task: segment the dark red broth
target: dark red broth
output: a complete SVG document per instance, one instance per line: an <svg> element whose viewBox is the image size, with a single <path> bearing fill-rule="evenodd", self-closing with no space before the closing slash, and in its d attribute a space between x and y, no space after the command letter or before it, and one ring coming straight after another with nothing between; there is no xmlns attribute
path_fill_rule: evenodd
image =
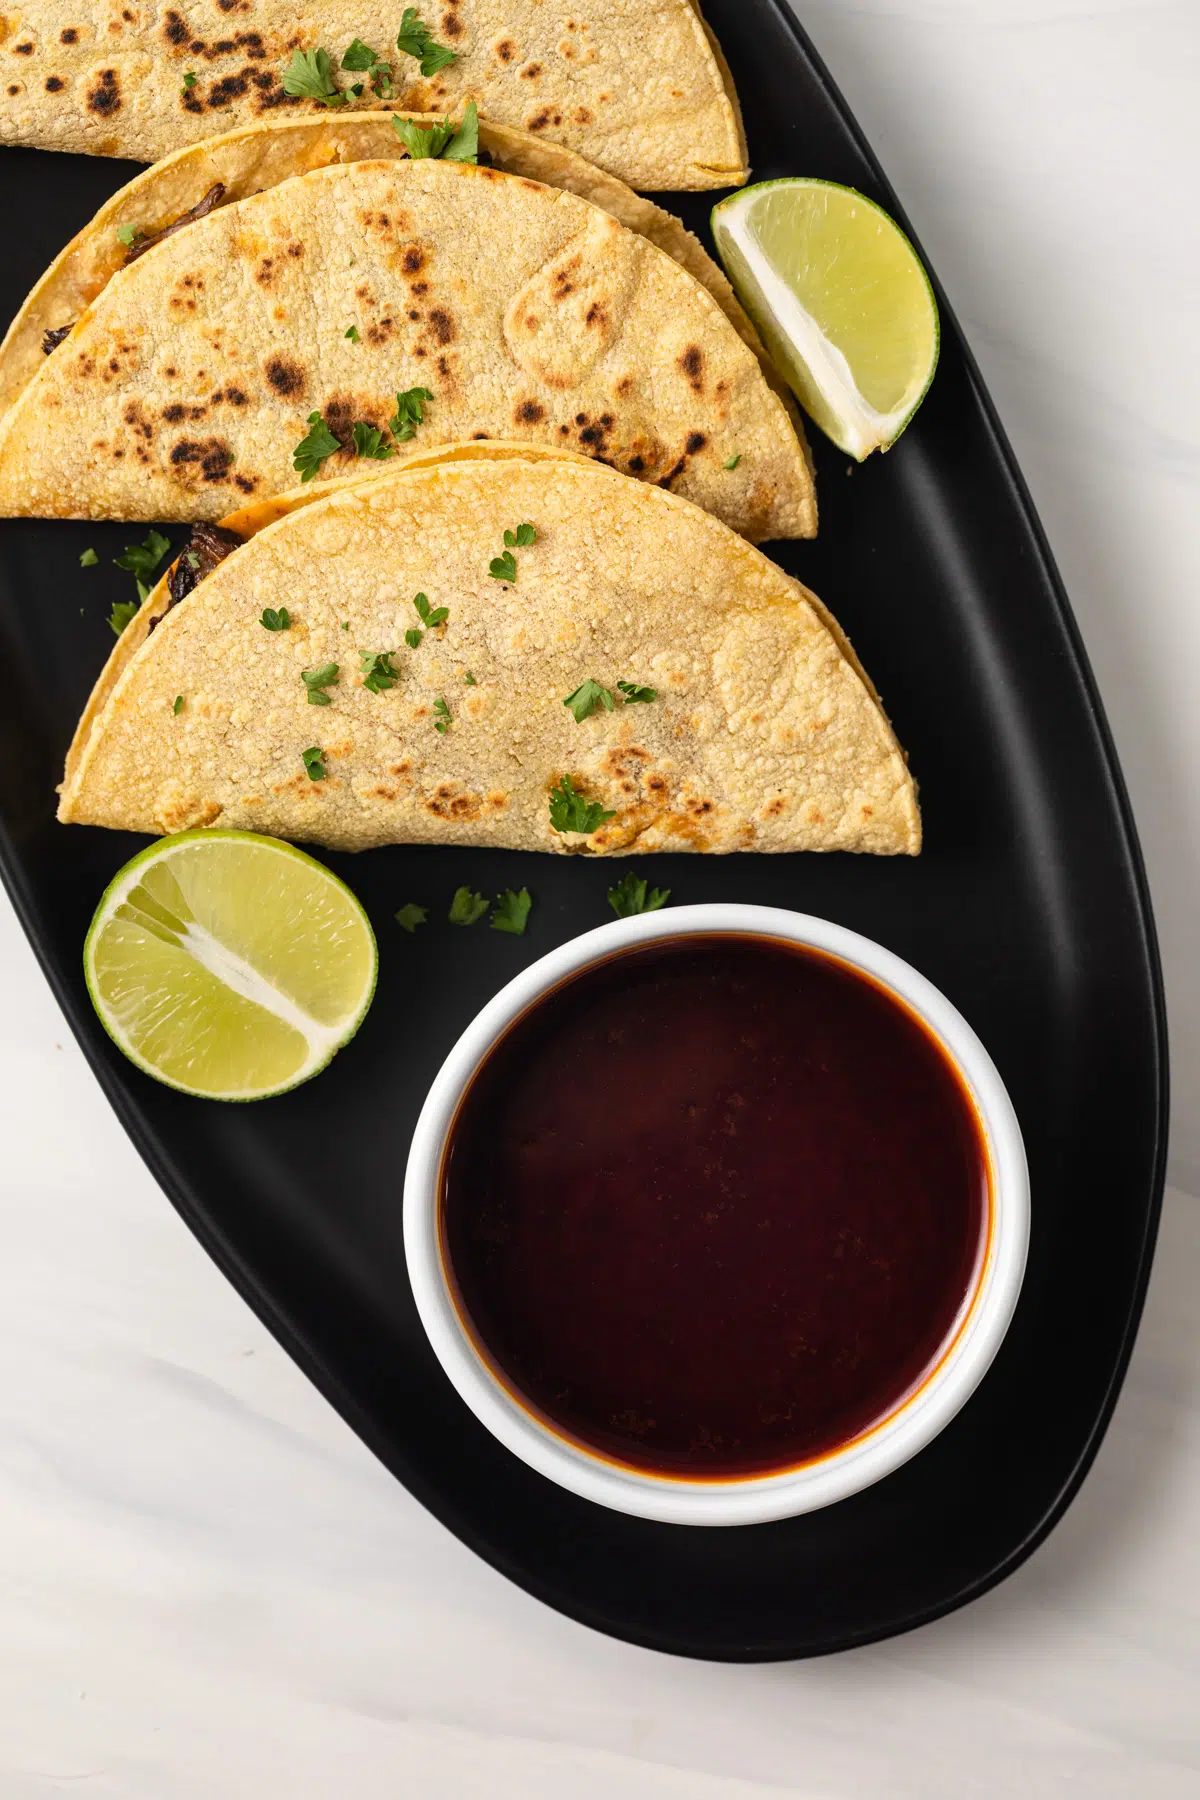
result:
<svg viewBox="0 0 1200 1800"><path fill-rule="evenodd" d="M888 1413L934 1364L972 1287L989 1215L987 1161L975 1110L952 1063L916 1018L875 983L830 957L768 938L689 935L618 955L561 984L514 1025L478 1071L455 1120L442 1174L442 1240L461 1308L481 1350L508 1386L561 1431L619 1461L665 1474L724 1478L787 1468L847 1443Z"/></svg>

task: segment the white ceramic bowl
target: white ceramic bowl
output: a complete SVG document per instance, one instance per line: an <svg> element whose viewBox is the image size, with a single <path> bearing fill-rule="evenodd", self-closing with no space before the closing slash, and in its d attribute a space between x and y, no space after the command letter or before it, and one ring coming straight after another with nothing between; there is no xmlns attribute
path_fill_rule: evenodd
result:
<svg viewBox="0 0 1200 1800"><path fill-rule="evenodd" d="M605 925L548 954L509 983L478 1015L441 1066L420 1116L409 1155L404 1194L404 1230L407 1261L418 1312L444 1370L466 1404L506 1447L538 1472L587 1499L642 1518L689 1525L730 1526L776 1520L834 1503L885 1477L922 1449L963 1406L990 1366L1009 1325L1022 1282L1029 1231L1029 1183L1021 1132L1006 1090L982 1043L951 1003L911 966L869 939L821 919L786 911L739 904L710 904L662 911ZM441 1160L460 1100L483 1059L506 1029L548 990L589 965L636 945L698 933L757 935L813 947L866 972L898 996L921 1018L950 1054L979 1111L990 1165L990 1226L974 1282L932 1372L892 1413L853 1442L782 1473L741 1478L688 1480L627 1467L562 1437L502 1385L477 1350L455 1304L442 1257L438 1217Z"/></svg>

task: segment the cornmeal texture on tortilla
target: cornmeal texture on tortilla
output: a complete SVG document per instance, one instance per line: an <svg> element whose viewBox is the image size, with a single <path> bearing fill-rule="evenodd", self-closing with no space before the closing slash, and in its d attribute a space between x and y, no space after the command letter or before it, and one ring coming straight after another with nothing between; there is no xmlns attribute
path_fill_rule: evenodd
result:
<svg viewBox="0 0 1200 1800"><path fill-rule="evenodd" d="M116 192L61 253L33 289L0 345L0 415L42 367L45 335L69 328L129 261L137 242L170 228L200 205L229 205L290 178L330 164L385 158L403 160L409 153L389 114L337 111L320 117L280 118L243 127L172 153ZM757 333L721 269L679 219L566 148L515 129L480 120L478 145L496 168L571 192L599 207L662 249L708 289L790 406L799 432L799 416L772 368ZM425 130L440 123L436 115L405 115ZM121 234L137 233L134 245L126 245Z"/></svg>
<svg viewBox="0 0 1200 1800"><path fill-rule="evenodd" d="M915 783L876 694L840 630L817 599L746 542L690 503L581 460L479 456L395 472L340 489L272 523L227 557L140 642L84 734L60 797L62 820L159 833L219 824L350 850L400 842L596 854L828 850L914 855L921 845ZM610 814L583 831L553 824L549 800L566 779L580 798ZM614 699L578 724L563 700L591 679ZM537 538L514 549L515 580L489 572L508 532L528 522ZM302 674L334 665L328 705L311 705ZM410 648L405 633L420 627L415 595L448 615ZM396 682L375 693L363 684L371 660L386 650ZM261 613L287 606L289 629L265 630ZM656 697L630 704L621 681ZM303 758L315 749L323 775L313 780Z"/></svg>
<svg viewBox="0 0 1200 1800"><path fill-rule="evenodd" d="M474 100L484 115L570 148L634 186L651 190L720 188L745 181L748 173L740 112L727 67L696 6L685 0L573 0L568 7L541 0L431 0L415 9L435 42L457 53L454 63L423 77L418 60L395 47L403 8L384 14L355 0L166 0L160 5L141 0L27 0L4 16L0 52L0 142L153 161L180 147L258 119L327 113L320 100L288 97L282 79L294 51L327 51L338 91L362 82L365 92L354 105L444 113ZM340 70L341 58L356 37L392 66L392 89L376 97L369 78Z"/></svg>
<svg viewBox="0 0 1200 1800"><path fill-rule="evenodd" d="M342 447L321 465L322 477L337 476L354 461L353 425L386 431L400 390L428 389L425 419L410 443L383 441L397 456L464 438L515 437L577 449L693 500L753 540L813 535L817 513L806 449L758 360L705 288L655 245L578 196L484 166L428 160L333 163L221 208L158 243L112 278L0 421L0 515L216 521L241 499L263 499L296 483L293 453L318 410Z"/></svg>

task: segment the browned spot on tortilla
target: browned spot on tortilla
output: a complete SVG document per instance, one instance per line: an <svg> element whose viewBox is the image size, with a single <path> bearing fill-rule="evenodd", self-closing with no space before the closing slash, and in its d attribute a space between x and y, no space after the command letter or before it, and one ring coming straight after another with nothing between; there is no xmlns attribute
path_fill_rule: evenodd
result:
<svg viewBox="0 0 1200 1800"><path fill-rule="evenodd" d="M258 284L264 287L269 287L273 285L278 277L275 260L272 256L265 256L260 257L255 270L255 279Z"/></svg>
<svg viewBox="0 0 1200 1800"><path fill-rule="evenodd" d="M24 55L32 55L34 48L32 41L20 42L14 46L14 53Z"/></svg>
<svg viewBox="0 0 1200 1800"><path fill-rule="evenodd" d="M454 321L451 314L443 307L435 307L430 309L428 316L428 322L433 331L438 345L445 345L453 342L456 335Z"/></svg>
<svg viewBox="0 0 1200 1800"><path fill-rule="evenodd" d="M287 245L287 253L290 258L298 260L303 258L304 254L304 247L300 241L296 240L292 240Z"/></svg>
<svg viewBox="0 0 1200 1800"><path fill-rule="evenodd" d="M520 70L520 78L527 80L537 80L542 74L542 65L535 61L527 64Z"/></svg>
<svg viewBox="0 0 1200 1800"><path fill-rule="evenodd" d="M429 259L426 248L420 244L412 243L402 247L400 254L400 265L405 274L418 274L425 268Z"/></svg>
<svg viewBox="0 0 1200 1800"><path fill-rule="evenodd" d="M197 479L209 484L227 481L233 461L233 455L228 445L218 438L212 437L203 440L181 439L170 450L169 461L173 471L189 485L195 485Z"/></svg>
<svg viewBox="0 0 1200 1800"><path fill-rule="evenodd" d="M552 122L552 114L548 108L542 108L526 120L526 129L534 133L544 131Z"/></svg>
<svg viewBox="0 0 1200 1800"><path fill-rule="evenodd" d="M231 104L237 99L244 97L248 91L254 71L248 68L225 76L210 86L208 101L209 107L220 108Z"/></svg>
<svg viewBox="0 0 1200 1800"><path fill-rule="evenodd" d="M239 473L234 475L233 479L236 486L243 494L248 495L252 494L258 486L258 478Z"/></svg>
<svg viewBox="0 0 1200 1800"><path fill-rule="evenodd" d="M546 416L544 407L536 399L528 398L519 403L515 409L514 415L515 421L519 424L536 425L542 422Z"/></svg>
<svg viewBox="0 0 1200 1800"><path fill-rule="evenodd" d="M413 297L421 298L428 294L429 290L429 282L420 281L412 283L411 290Z"/></svg>
<svg viewBox="0 0 1200 1800"><path fill-rule="evenodd" d="M443 34L448 37L453 38L463 35L464 27L454 12L448 12L443 15L441 23Z"/></svg>
<svg viewBox="0 0 1200 1800"><path fill-rule="evenodd" d="M685 446L685 453L690 456L696 455L706 447L708 441L706 435L698 431L693 431L688 435Z"/></svg>
<svg viewBox="0 0 1200 1800"><path fill-rule="evenodd" d="M62 30L60 34L60 42L65 45L71 45L76 43L78 39L78 32L76 28L69 27Z"/></svg>
<svg viewBox="0 0 1200 1800"><path fill-rule="evenodd" d="M280 354L270 356L264 366L264 373L271 388L279 395L291 398L299 397L304 393L306 385L306 373L295 360Z"/></svg>
<svg viewBox="0 0 1200 1800"><path fill-rule="evenodd" d="M594 329L603 329L608 321L608 310L602 301L593 301L589 306L585 318L585 326Z"/></svg>
<svg viewBox="0 0 1200 1800"><path fill-rule="evenodd" d="M7 91L10 97L18 95L21 91L20 84L10 84L7 89Z"/></svg>
<svg viewBox="0 0 1200 1800"><path fill-rule="evenodd" d="M579 125L584 126L592 122L594 116L590 110L584 106L580 106L575 109L572 115L574 122Z"/></svg>
<svg viewBox="0 0 1200 1800"><path fill-rule="evenodd" d="M223 809L220 804L191 796L180 796L163 802L156 813L156 821L167 834L211 825L220 815Z"/></svg>
<svg viewBox="0 0 1200 1800"><path fill-rule="evenodd" d="M177 10L168 10L165 16L163 28L163 35L167 42L176 46L187 43L190 35L188 26Z"/></svg>
<svg viewBox="0 0 1200 1800"><path fill-rule="evenodd" d="M244 391L235 385L229 384L223 389L216 390L211 397L213 404L226 404L237 407L245 406L248 402L248 396Z"/></svg>
<svg viewBox="0 0 1200 1800"><path fill-rule="evenodd" d="M124 422L132 428L135 433L148 441L154 436L154 426L147 417L140 402L135 399L130 401L124 406L122 415Z"/></svg>
<svg viewBox="0 0 1200 1800"><path fill-rule="evenodd" d="M385 345L396 330L396 321L390 316L386 315L367 327L365 335L366 342L375 347Z"/></svg>
<svg viewBox="0 0 1200 1800"><path fill-rule="evenodd" d="M61 77L52 75L47 78L44 85L47 92L54 93L61 91L65 84Z"/></svg>
<svg viewBox="0 0 1200 1800"><path fill-rule="evenodd" d="M505 64L512 63L517 53L517 48L514 42L509 38L503 38L493 46L494 54Z"/></svg>
<svg viewBox="0 0 1200 1800"><path fill-rule="evenodd" d="M95 86L88 90L86 102L88 110L105 117L110 116L120 110L122 102L116 71L111 68L99 71Z"/></svg>
<svg viewBox="0 0 1200 1800"><path fill-rule="evenodd" d="M687 348L679 358L679 366L696 394L702 394L704 390L704 353L698 345L692 345Z"/></svg>
<svg viewBox="0 0 1200 1800"><path fill-rule="evenodd" d="M476 820L482 812L481 796L449 780L440 782L432 794L423 804L426 811L438 818L458 822Z"/></svg>

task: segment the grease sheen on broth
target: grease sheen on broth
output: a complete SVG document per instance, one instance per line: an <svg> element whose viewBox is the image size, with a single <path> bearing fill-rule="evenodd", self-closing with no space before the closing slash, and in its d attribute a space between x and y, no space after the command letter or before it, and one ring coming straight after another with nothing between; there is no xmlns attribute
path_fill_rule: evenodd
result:
<svg viewBox="0 0 1200 1800"><path fill-rule="evenodd" d="M842 1446L885 1417L937 1362L970 1294L987 1232L988 1161L975 1109L950 1058L916 1017L874 981L826 954L770 938L695 935L654 943L610 958L559 985L509 1028L477 1073L455 1117L441 1175L440 1224L444 1257L461 1313L484 1357L509 1389L562 1434L629 1466L689 1478L730 1478L786 1469Z"/></svg>

